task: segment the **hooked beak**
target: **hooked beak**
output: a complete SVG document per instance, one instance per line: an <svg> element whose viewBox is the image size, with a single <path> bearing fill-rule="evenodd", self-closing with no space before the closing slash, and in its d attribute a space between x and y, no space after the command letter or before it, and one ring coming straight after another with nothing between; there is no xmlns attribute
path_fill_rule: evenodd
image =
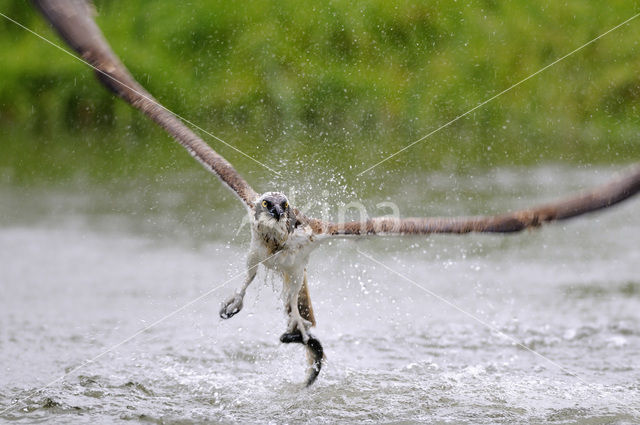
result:
<svg viewBox="0 0 640 425"><path fill-rule="evenodd" d="M282 214L283 214L283 210L281 206L276 204L269 210L270 214L276 219L274 220L279 220Z"/></svg>

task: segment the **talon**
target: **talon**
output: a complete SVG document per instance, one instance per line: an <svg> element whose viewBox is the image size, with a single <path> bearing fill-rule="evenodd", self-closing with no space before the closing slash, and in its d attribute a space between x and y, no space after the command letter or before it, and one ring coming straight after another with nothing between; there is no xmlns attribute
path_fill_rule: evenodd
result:
<svg viewBox="0 0 640 425"><path fill-rule="evenodd" d="M312 325L311 321L306 320L301 317L291 317L287 330L288 330L288 333L293 334L299 332L303 341L305 344L308 342L309 338L307 331Z"/></svg>
<svg viewBox="0 0 640 425"><path fill-rule="evenodd" d="M219 314L222 319L227 319L238 313L242 309L243 303L243 297L239 294L235 294L226 300L221 306Z"/></svg>

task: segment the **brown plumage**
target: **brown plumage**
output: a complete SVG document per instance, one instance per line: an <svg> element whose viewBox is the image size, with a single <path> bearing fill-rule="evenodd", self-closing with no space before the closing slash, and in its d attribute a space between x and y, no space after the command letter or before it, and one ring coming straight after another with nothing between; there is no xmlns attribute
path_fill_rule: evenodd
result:
<svg viewBox="0 0 640 425"><path fill-rule="evenodd" d="M311 322L312 326L316 325L315 317L312 305L309 291L307 277L307 273L304 269L304 278L302 287L299 294L298 303L298 309L302 318Z"/></svg>
<svg viewBox="0 0 640 425"><path fill-rule="evenodd" d="M630 173L616 180L575 197L527 209L494 216L462 217L432 217L399 219L395 218L374 218L361 222L334 223L312 220L312 227L315 234L340 235L399 235L445 233L461 234L473 232L494 233L510 233L540 226L553 221L564 220L612 206L640 192L640 166L635 166Z"/></svg>

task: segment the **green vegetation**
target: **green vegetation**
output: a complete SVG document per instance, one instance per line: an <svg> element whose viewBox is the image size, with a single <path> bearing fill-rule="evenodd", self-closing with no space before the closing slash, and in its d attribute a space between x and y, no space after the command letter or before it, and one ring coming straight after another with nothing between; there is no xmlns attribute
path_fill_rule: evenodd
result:
<svg viewBox="0 0 640 425"><path fill-rule="evenodd" d="M422 136L637 13L638 1L501 1L489 0L416 2L358 1L303 2L291 0L235 2L224 1L146 2L111 0L97 2L98 22L113 47L134 74L166 106L276 169L292 169L296 161L327 171L353 166L342 174L349 177ZM583 49L380 166L375 173L396 169L421 170L537 163L560 160L577 163L630 162L640 158L640 78L640 17ZM159 174L194 166L190 157L138 113L100 87L87 67L3 18L0 23L0 178L14 183L61 179L81 173L100 180L118 175ZM62 43L27 2L0 0L0 11L55 42ZM244 171L269 178L265 170L205 135L204 139Z"/></svg>

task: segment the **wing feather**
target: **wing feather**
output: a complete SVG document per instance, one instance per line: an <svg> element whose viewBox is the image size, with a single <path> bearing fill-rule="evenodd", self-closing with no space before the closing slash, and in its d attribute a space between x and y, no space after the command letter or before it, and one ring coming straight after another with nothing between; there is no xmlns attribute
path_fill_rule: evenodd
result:
<svg viewBox="0 0 640 425"><path fill-rule="evenodd" d="M86 0L33 0L34 4L68 44L87 62L95 68L97 77L105 86L146 115L166 131L184 147L210 171L217 175L245 204L251 210L257 194L233 167L233 166L195 134L174 115L153 98L133 77L112 50L94 20L92 6Z"/></svg>
<svg viewBox="0 0 640 425"><path fill-rule="evenodd" d="M309 224L315 234L335 236L350 235L421 235L439 233L447 233L460 234L473 232L492 233L504 233L517 232L529 228L537 227L549 222L568 219L584 214L610 207L631 197L640 192L640 166L636 165L630 173L623 177L574 197L531 208L494 216L456 217L392 218L373 218L363 221L336 223L327 222L316 219L308 219Z"/></svg>

